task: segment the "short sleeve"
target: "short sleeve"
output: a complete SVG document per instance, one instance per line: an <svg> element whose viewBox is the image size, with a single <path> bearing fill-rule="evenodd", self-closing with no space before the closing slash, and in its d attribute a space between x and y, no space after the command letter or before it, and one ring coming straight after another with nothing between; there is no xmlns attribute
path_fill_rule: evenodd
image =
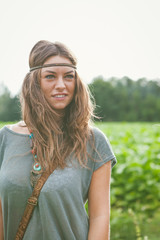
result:
<svg viewBox="0 0 160 240"><path fill-rule="evenodd" d="M94 167L93 171L97 170L100 167L105 163L109 161L111 161L111 167L113 168L117 161L112 149L111 145L108 139L104 134L104 133L97 128L94 128L93 131L95 140L95 148L94 152L93 157L95 161L94 162Z"/></svg>

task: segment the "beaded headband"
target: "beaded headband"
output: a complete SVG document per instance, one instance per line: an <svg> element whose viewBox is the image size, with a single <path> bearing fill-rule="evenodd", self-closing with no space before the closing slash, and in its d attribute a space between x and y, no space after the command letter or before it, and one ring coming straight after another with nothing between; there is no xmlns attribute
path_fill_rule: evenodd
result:
<svg viewBox="0 0 160 240"><path fill-rule="evenodd" d="M55 63L53 64L46 64L41 66L37 66L32 68L30 68L30 72L38 69L43 68L55 66L66 66L71 67L75 69L76 69L76 66L72 64L64 63Z"/></svg>

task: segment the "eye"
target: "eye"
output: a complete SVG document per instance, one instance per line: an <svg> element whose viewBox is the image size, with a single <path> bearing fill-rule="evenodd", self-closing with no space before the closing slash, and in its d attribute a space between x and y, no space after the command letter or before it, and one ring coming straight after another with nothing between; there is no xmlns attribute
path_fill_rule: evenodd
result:
<svg viewBox="0 0 160 240"><path fill-rule="evenodd" d="M66 75L65 78L69 79L73 79L74 77L74 75L70 74L68 75Z"/></svg>
<svg viewBox="0 0 160 240"><path fill-rule="evenodd" d="M52 79L56 77L53 75L48 75L44 78L48 79Z"/></svg>

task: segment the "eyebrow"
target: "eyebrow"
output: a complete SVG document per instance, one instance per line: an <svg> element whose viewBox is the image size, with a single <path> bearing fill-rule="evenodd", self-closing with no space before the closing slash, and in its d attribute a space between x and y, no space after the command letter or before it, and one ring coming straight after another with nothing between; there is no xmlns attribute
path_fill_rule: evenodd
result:
<svg viewBox="0 0 160 240"><path fill-rule="evenodd" d="M56 74L56 72L49 70L47 70L42 73L48 73L46 72ZM74 71L72 69L71 71L65 72L65 74L74 73Z"/></svg>

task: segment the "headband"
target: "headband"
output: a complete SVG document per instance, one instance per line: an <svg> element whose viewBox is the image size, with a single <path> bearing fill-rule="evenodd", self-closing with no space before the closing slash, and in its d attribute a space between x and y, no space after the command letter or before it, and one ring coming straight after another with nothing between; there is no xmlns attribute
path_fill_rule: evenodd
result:
<svg viewBox="0 0 160 240"><path fill-rule="evenodd" d="M64 63L56 63L52 64L47 64L40 66L38 66L30 68L30 72L38 69L43 68L55 66L66 66L71 67L75 69L76 69L76 66L72 64Z"/></svg>

